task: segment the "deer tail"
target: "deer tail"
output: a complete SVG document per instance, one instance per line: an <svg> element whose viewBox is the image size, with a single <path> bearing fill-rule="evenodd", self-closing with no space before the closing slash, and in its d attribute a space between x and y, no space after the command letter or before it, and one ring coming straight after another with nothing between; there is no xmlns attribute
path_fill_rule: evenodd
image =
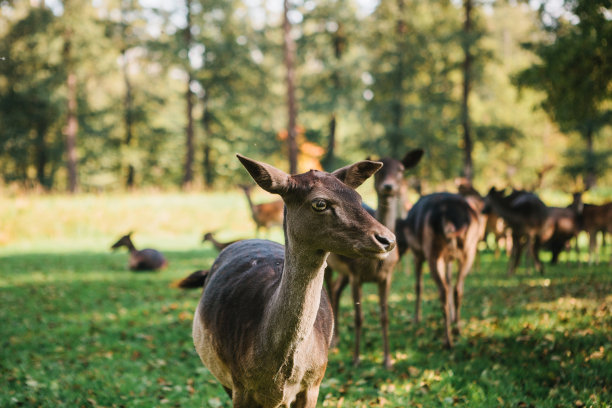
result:
<svg viewBox="0 0 612 408"><path fill-rule="evenodd" d="M209 272L208 270L199 270L194 272L188 276L182 279L178 280L174 282L170 285L172 287L186 289L202 288L203 287Z"/></svg>

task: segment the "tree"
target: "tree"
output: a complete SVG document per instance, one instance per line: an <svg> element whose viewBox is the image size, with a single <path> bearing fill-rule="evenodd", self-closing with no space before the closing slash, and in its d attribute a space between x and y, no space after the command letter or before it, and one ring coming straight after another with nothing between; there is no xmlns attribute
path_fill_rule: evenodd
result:
<svg viewBox="0 0 612 408"><path fill-rule="evenodd" d="M594 154L594 137L604 127L612 124L612 112L609 107L612 78L612 49L609 44L612 33L612 22L606 14L610 4L605 0L590 1L582 0L564 1L565 12L556 17L549 14L544 6L539 10L543 25L549 35L544 41L525 44L540 58L540 62L520 72L516 79L518 87L529 87L543 91L544 97L541 105L562 130L567 132L578 131L586 143L582 160L574 155L571 167L575 168L577 160L583 173L586 190L595 185L597 176L602 174L605 168L604 162L607 158Z"/></svg>
<svg viewBox="0 0 612 408"><path fill-rule="evenodd" d="M289 173L293 174L297 173L298 150L296 129L297 113L297 109L295 91L295 58L296 50L294 41L291 30L291 23L289 19L289 10L290 12L289 0L284 0L283 5L283 28L284 62L286 70L286 82L287 124L287 144L289 164Z"/></svg>

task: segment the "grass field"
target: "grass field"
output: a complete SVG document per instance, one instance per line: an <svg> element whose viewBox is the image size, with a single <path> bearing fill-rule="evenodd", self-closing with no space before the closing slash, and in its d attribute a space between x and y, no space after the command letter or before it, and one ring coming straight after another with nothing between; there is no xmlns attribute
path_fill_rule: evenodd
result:
<svg viewBox="0 0 612 408"><path fill-rule="evenodd" d="M60 407L132 407L136 406L231 407L228 397L197 357L191 341L191 321L200 292L175 290L169 284L194 270L209 267L217 254L209 245L199 243L204 230L217 230L221 239L251 237L253 229L244 199L237 191L223 194L144 194L105 196L24 196L0 200L0 407L25 406ZM376 290L374 285L365 285L363 304L365 314L362 365L352 368L352 308L348 289L342 298L340 323L341 341L332 351L319 397L320 407L612 407L612 272L609 265L591 266L564 263L547 269L545 276L530 274L522 267L512 279L505 276L506 260L485 251L466 282L463 316L464 329L452 352L442 348L442 315L432 280L425 275L424 321L418 326L413 324L414 284L409 258L395 273L390 302L391 323L390 333L394 370L383 370ZM127 230L134 230L135 246L163 249L171 265L160 273L133 273L126 271L126 252L111 253L107 248ZM270 237L281 240L278 229Z"/></svg>

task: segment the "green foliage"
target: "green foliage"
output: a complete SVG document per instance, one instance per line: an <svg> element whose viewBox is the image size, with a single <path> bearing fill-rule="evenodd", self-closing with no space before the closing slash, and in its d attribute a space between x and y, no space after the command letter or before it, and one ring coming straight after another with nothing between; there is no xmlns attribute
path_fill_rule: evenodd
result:
<svg viewBox="0 0 612 408"><path fill-rule="evenodd" d="M191 338L191 321L199 296L198 291L181 291L168 285L196 269L209 267L217 253L209 244L200 244L201 231L217 229L221 240L252 236L254 227L249 221L246 202L236 191L229 194L164 194L66 197L60 196L21 197L11 202L3 198L0 224L24 227L6 230L0 250L0 362L0 406L131 406L231 407L228 397L196 355ZM609 381L612 376L612 279L608 265L590 267L564 263L547 269L545 276L531 275L522 267L509 279L505 274L506 258L495 259L492 253L484 251L466 281L462 332L451 352L443 348L442 316L435 286L425 273L423 322L416 326L412 321L415 296L409 256L395 272L390 301L390 336L394 370L383 370L376 285L364 285L363 306L365 320L361 366L352 368L352 306L348 290L341 299L340 344L332 350L319 397L319 407L434 407L467 406L473 407L570 406L608 407L612 398ZM120 234L133 227L135 246L160 248L171 262L167 270L156 273L133 273L126 270L126 252L111 253L108 247ZM35 227L22 223L22 219L37 220ZM274 239L280 241L279 230L273 232ZM269 198L258 194L258 202Z"/></svg>
<svg viewBox="0 0 612 408"><path fill-rule="evenodd" d="M459 175L462 167L461 110L461 63L466 42L474 58L469 105L474 136L475 183L487 189L492 182L528 187L542 167L557 164L545 182L554 187L577 183L576 176L588 169L598 172L602 185L610 181L608 146L612 137L609 126L610 22L602 10L585 1L566 2L576 19L554 19L543 28L535 11L520 2L475 2L474 25L470 39L462 33L463 9L459 3L446 0L380 2L369 9L359 0L300 1L292 2L297 58L298 125L305 139L327 149L333 141L334 151L327 151L322 160L328 170L366 156L400 155L415 145L425 148L432 165L418 167L417 174L432 190ZM83 191L119 190L133 182L133 186L170 188L181 184L185 159L186 97L188 88L194 96L195 143L194 158L195 185L220 188L245 180L233 154L237 152L266 159L285 169L286 147L281 135L286 131L285 89L280 14L264 2L191 0L190 40L186 34L186 3L160 3L157 7L145 6L134 0L112 0L104 2L67 1L52 9L26 0L0 2L0 174L4 182L56 190L65 188L66 76L69 68L77 77L79 131L77 136L78 174ZM587 163L598 162L592 169L570 158L583 149L572 137L574 131L598 133ZM63 62L67 35L71 38L72 54ZM520 71L521 100L511 79ZM519 46L530 42L539 60Z"/></svg>

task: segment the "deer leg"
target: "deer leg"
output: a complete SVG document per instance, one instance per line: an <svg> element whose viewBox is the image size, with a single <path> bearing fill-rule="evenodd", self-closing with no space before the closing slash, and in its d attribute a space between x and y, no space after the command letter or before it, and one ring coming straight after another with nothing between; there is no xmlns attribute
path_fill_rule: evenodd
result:
<svg viewBox="0 0 612 408"><path fill-rule="evenodd" d="M457 335L460 334L460 316L461 318L460 310L463 296L465 279L471 270L475 255L475 251L469 251L464 259L461 263L459 267L459 272L455 288L455 321L453 322L455 326L455 332Z"/></svg>
<svg viewBox="0 0 612 408"><path fill-rule="evenodd" d="M351 279L351 285L353 298L354 308L355 336L354 357L353 362L355 366L359 365L360 359L360 338L363 316L362 318L361 301L361 283L356 279Z"/></svg>
<svg viewBox="0 0 612 408"><path fill-rule="evenodd" d="M589 266L593 265L593 263L595 255L595 250L597 242L597 232L595 231L590 231L589 234L589 261L588 259Z"/></svg>
<svg viewBox="0 0 612 408"><path fill-rule="evenodd" d="M539 258L539 254L541 243L539 236L531 237L529 251L530 249L530 254L533 259L536 271L543 275L544 273L544 267L542 263Z"/></svg>
<svg viewBox="0 0 612 408"><path fill-rule="evenodd" d="M391 281L390 276L383 281L378 283L378 287L380 308L380 316L383 338L384 355L383 364L386 369L390 369L392 365L390 357L389 345L388 332L389 321L388 316L388 295L390 287Z"/></svg>
<svg viewBox="0 0 612 408"><path fill-rule="evenodd" d="M513 233L512 238L513 236L513 244L511 248L511 254L508 265L508 270L507 275L510 276L514 274L520 260L521 252L522 252L522 248L524 244L522 243L519 235Z"/></svg>
<svg viewBox="0 0 612 408"><path fill-rule="evenodd" d="M345 288L349 281L348 277L344 275L339 275L334 281L333 276L333 272L330 268L326 268L325 273L325 279L328 290L334 318L334 335L332 341L332 345L337 345L339 341L339 304L342 291Z"/></svg>
<svg viewBox="0 0 612 408"><path fill-rule="evenodd" d="M424 260L422 257L415 254L414 256L415 270L415 292L416 296L415 307L414 322L419 323L422 317L421 308L421 295L423 287L422 274L422 269Z"/></svg>
<svg viewBox="0 0 612 408"><path fill-rule="evenodd" d="M445 261L441 258L437 259L430 256L429 262L430 270L432 277L438 286L440 300L441 302L444 316L445 336L445 347L449 349L453 347L452 338L450 328L451 307L450 302L451 295L450 286L446 280L445 271Z"/></svg>
<svg viewBox="0 0 612 408"><path fill-rule="evenodd" d="M319 392L319 386L317 386L301 392L297 395L295 402L290 406L297 408L315 408Z"/></svg>

